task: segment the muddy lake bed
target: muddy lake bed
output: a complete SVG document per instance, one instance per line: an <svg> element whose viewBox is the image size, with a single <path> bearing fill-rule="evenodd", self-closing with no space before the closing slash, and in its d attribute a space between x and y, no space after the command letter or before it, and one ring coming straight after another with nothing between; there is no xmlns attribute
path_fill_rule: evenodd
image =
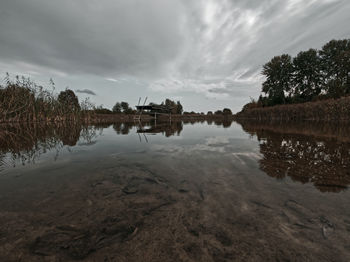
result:
<svg viewBox="0 0 350 262"><path fill-rule="evenodd" d="M0 261L258 261L350 261L350 145L350 128L338 125L297 123L289 125L280 124L222 121L176 122L117 123L83 126L73 123L62 125L2 125L0 133Z"/></svg>

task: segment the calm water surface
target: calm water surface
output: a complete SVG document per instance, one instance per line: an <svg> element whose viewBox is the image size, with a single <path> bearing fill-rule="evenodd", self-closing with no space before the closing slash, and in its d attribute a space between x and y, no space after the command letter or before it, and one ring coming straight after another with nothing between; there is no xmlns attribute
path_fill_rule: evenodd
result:
<svg viewBox="0 0 350 262"><path fill-rule="evenodd" d="M97 261L350 261L350 131L346 126L310 123L280 124L244 122L240 124L233 122L198 122L146 123L141 126L133 123L118 123L95 126L81 126L73 123L62 125L2 125L0 131L0 261L70 261L74 260Z"/></svg>

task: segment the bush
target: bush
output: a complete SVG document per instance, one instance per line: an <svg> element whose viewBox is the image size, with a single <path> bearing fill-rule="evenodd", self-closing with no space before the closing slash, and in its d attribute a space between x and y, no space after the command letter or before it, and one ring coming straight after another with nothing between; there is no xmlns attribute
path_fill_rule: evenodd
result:
<svg viewBox="0 0 350 262"><path fill-rule="evenodd" d="M232 115L232 111L230 109L226 108L223 109L223 114L226 115Z"/></svg>

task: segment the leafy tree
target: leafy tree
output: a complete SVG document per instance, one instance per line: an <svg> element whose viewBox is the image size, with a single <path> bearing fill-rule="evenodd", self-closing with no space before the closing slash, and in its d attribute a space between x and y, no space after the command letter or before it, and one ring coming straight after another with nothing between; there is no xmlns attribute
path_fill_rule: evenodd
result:
<svg viewBox="0 0 350 262"><path fill-rule="evenodd" d="M132 108L128 106L130 105L126 102L121 102L121 104L122 112L126 114L132 114L133 112Z"/></svg>
<svg viewBox="0 0 350 262"><path fill-rule="evenodd" d="M176 108L176 113L181 115L183 111L183 107L180 102L181 101L177 101Z"/></svg>
<svg viewBox="0 0 350 262"><path fill-rule="evenodd" d="M177 106L175 102L176 101L173 101L167 98L164 103L166 107L170 110L172 114L176 114L177 112L177 108L176 108Z"/></svg>
<svg viewBox="0 0 350 262"><path fill-rule="evenodd" d="M129 104L126 102L121 102L121 107L123 111L124 112L128 110L129 108Z"/></svg>
<svg viewBox="0 0 350 262"><path fill-rule="evenodd" d="M232 115L232 111L228 108L224 108L222 112L223 112L224 115Z"/></svg>
<svg viewBox="0 0 350 262"><path fill-rule="evenodd" d="M167 98L163 103L162 101L162 105L164 105L170 110L172 114L182 114L183 112L183 107L180 102L180 101L175 102L175 101L172 100Z"/></svg>
<svg viewBox="0 0 350 262"><path fill-rule="evenodd" d="M293 69L292 59L290 55L285 54L281 56L276 56L269 62L264 65L263 68L262 74L266 76L266 80L263 84L262 91L269 95L270 105L285 103L285 92L290 92L292 88L291 87L291 81L292 77Z"/></svg>
<svg viewBox="0 0 350 262"><path fill-rule="evenodd" d="M340 79L330 79L327 84L326 89L327 87L327 96L333 98L339 98L343 96L346 92L346 85L345 87Z"/></svg>
<svg viewBox="0 0 350 262"><path fill-rule="evenodd" d="M112 114L113 112L109 109L103 107L103 105L98 106L95 110L94 109L95 113L100 114Z"/></svg>
<svg viewBox="0 0 350 262"><path fill-rule="evenodd" d="M66 91L61 91L58 96L58 101L63 107L65 111L70 112L79 112L80 110L80 106L79 101L77 97L73 91L69 89L64 90Z"/></svg>
<svg viewBox="0 0 350 262"><path fill-rule="evenodd" d="M298 98L308 101L320 94L323 85L321 71L321 61L318 55L317 50L313 49L304 52L300 52L293 60L294 71L293 74L293 89L294 87L293 95Z"/></svg>
<svg viewBox="0 0 350 262"><path fill-rule="evenodd" d="M262 91L266 96L260 96L257 102L253 101L247 104L243 107L243 111L257 107L271 106L277 104L303 102L331 97L336 98L350 94L350 38L343 40L333 40L324 45L321 50L310 49L307 51L300 52L297 56L292 59L291 56L285 54L280 56L276 56L263 66L262 74L266 77L266 81L262 84Z"/></svg>
<svg viewBox="0 0 350 262"><path fill-rule="evenodd" d="M121 113L122 111L122 107L120 102L118 102L113 106L112 111L115 113Z"/></svg>
<svg viewBox="0 0 350 262"><path fill-rule="evenodd" d="M350 39L345 40L333 40L327 43L319 52L320 57L322 62L322 70L325 80L327 83L327 91L331 96L334 95L338 96L345 94L350 93Z"/></svg>

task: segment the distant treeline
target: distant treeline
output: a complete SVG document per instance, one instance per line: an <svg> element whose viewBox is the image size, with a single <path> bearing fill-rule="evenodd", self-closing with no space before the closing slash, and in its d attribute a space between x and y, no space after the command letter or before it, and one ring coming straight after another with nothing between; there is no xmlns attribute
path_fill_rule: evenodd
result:
<svg viewBox="0 0 350 262"><path fill-rule="evenodd" d="M47 122L66 121L99 121L102 115L115 115L115 119L119 117L133 118L130 115L134 114L138 111L129 106L129 102L118 102L113 106L112 110L106 108L102 105L97 107L87 99L83 101L79 102L78 98L72 89L67 89L57 94L55 92L55 84L51 79L49 88L45 88L35 83L28 78L16 76L13 80L7 72L4 80L4 84L0 86L0 122L34 122L43 121ZM184 112L183 107L180 101L175 102L170 99L166 99L161 104L171 109L171 113L175 115L205 115L204 113ZM209 116L232 115L231 109L226 108L222 111L218 109L214 114L210 111L206 114Z"/></svg>
<svg viewBox="0 0 350 262"><path fill-rule="evenodd" d="M262 94L257 101L253 101L245 105L244 109L271 106L282 104L300 103L327 99L332 98L339 98L350 94L350 38L343 40L333 40L324 45L321 50L311 49L301 52L294 58L287 54L276 56L263 66L262 74L266 77L266 81L262 85Z"/></svg>
<svg viewBox="0 0 350 262"><path fill-rule="evenodd" d="M116 103L112 108L112 110L103 107L102 105L97 107L95 110L96 113L101 114L122 114L120 113L127 114L135 114L137 111L129 106L128 102L121 101L123 102L116 102ZM183 112L183 107L179 101L176 102L167 98L164 102L161 103L161 105L164 105L170 108L171 108L171 113L174 114L182 114ZM150 105L154 104L156 103L150 103Z"/></svg>
<svg viewBox="0 0 350 262"><path fill-rule="evenodd" d="M217 110L213 113L212 111L209 111L205 114L204 112L184 111L182 105L180 101L174 101L166 97L165 101L164 101L157 105L160 105L165 106L171 109L170 112L175 115L186 115L186 116L190 115L195 116L195 115L200 116L227 116L232 115L232 111L228 108L224 108L223 110ZM121 102L116 102L116 104L111 109L104 107L101 105L95 108L94 109L94 113L99 114L111 115L114 114L125 114L127 115L136 114L137 110L130 107L128 102L123 101ZM156 105L158 104L152 102L147 105Z"/></svg>

